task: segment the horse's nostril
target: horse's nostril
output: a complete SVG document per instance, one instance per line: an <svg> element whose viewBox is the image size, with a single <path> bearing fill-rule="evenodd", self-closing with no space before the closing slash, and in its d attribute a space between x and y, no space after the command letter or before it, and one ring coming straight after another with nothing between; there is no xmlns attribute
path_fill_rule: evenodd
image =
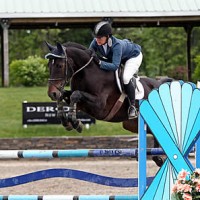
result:
<svg viewBox="0 0 200 200"><path fill-rule="evenodd" d="M53 100L57 100L58 98L58 96L56 92L51 92L50 94L49 92L49 97Z"/></svg>
<svg viewBox="0 0 200 200"><path fill-rule="evenodd" d="M56 92L53 92L52 95L55 99L57 96Z"/></svg>

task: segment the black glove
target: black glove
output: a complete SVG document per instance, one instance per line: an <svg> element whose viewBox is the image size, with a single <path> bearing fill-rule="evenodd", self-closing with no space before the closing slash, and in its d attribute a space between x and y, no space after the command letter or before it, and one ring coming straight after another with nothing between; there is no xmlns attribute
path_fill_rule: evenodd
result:
<svg viewBox="0 0 200 200"><path fill-rule="evenodd" d="M91 48L89 49L91 53L91 57L93 57L93 61L98 65L102 64L101 63L101 61L94 50L94 49Z"/></svg>
<svg viewBox="0 0 200 200"><path fill-rule="evenodd" d="M99 65L101 64L101 61L96 54L93 56L93 58L94 62Z"/></svg>

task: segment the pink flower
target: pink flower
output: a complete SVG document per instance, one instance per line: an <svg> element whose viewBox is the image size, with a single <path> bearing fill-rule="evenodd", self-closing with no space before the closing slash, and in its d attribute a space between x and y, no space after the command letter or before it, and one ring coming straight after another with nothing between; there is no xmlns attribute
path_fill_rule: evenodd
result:
<svg viewBox="0 0 200 200"><path fill-rule="evenodd" d="M177 185L176 186L177 192L191 192L192 189L190 185L186 184L179 184Z"/></svg>
<svg viewBox="0 0 200 200"><path fill-rule="evenodd" d="M175 183L172 188L172 193L176 193L177 191L177 185Z"/></svg>
<svg viewBox="0 0 200 200"><path fill-rule="evenodd" d="M196 173L199 175L200 175L200 169L198 168L197 168L193 171Z"/></svg>
<svg viewBox="0 0 200 200"><path fill-rule="evenodd" d="M182 169L179 173L177 178L180 180L185 180L187 176L189 173L190 172L186 172L188 171Z"/></svg>
<svg viewBox="0 0 200 200"><path fill-rule="evenodd" d="M192 200L192 196L190 194L186 193L184 193L182 197L183 197L184 200Z"/></svg>
<svg viewBox="0 0 200 200"><path fill-rule="evenodd" d="M177 179L174 184L172 188L172 193L176 194L180 196L181 196L181 200L192 200L193 197L197 198L195 199L200 199L200 169L195 169L193 173L190 174L190 173L185 170L182 169L179 174L178 173Z"/></svg>
<svg viewBox="0 0 200 200"><path fill-rule="evenodd" d="M184 189L184 185L182 184L178 184L177 187L177 192L182 192Z"/></svg>
<svg viewBox="0 0 200 200"><path fill-rule="evenodd" d="M191 179L193 183L198 184L200 184L200 179L196 178L192 179Z"/></svg>
<svg viewBox="0 0 200 200"><path fill-rule="evenodd" d="M200 184L197 184L195 188L197 192L200 192Z"/></svg>
<svg viewBox="0 0 200 200"><path fill-rule="evenodd" d="M188 184L184 184L183 186L183 190L181 191L187 192L191 192L192 190L191 186Z"/></svg>

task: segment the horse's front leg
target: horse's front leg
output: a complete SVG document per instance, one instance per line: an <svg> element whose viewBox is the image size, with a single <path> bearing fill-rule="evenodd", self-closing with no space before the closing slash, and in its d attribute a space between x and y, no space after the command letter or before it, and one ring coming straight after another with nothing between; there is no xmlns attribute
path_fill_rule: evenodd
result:
<svg viewBox="0 0 200 200"><path fill-rule="evenodd" d="M71 123L68 119L66 115L66 110L65 112L63 105L64 107L64 104L63 99L68 106L69 106L70 102L70 97L72 93L72 92L67 90L63 90L61 94L60 99L57 100L57 116L60 120L62 124L65 128L68 131L73 130L73 127Z"/></svg>
<svg viewBox="0 0 200 200"><path fill-rule="evenodd" d="M80 92L81 91L77 91L73 92L70 96L69 103L70 103L69 110L67 114L67 119L71 124L74 129L78 132L82 132L82 129L83 125L81 121L77 119L77 110L76 106L79 101L81 100L82 96ZM68 99L68 96L67 97Z"/></svg>
<svg viewBox="0 0 200 200"><path fill-rule="evenodd" d="M72 93L73 92L69 90L68 92L68 90L64 90L62 94L62 99L68 104L66 105L70 105L70 97Z"/></svg>
<svg viewBox="0 0 200 200"><path fill-rule="evenodd" d="M57 116L61 121L62 125L64 126L67 131L73 130L73 128L72 124L68 119L66 115L66 113L64 109L64 102L62 101L57 101Z"/></svg>
<svg viewBox="0 0 200 200"><path fill-rule="evenodd" d="M76 115L77 111L76 109L77 103L84 105L84 110L88 110L86 111L95 118L95 114L94 113L98 114L100 117L99 112L100 114L103 106L102 99L95 95L89 94L89 93L77 90L75 91L74 91L70 97L70 107L68 115L68 119L71 121L74 128L75 129L79 132L81 132L82 128L82 124L81 124L80 120L77 120ZM90 112L88 112L89 111L90 109ZM105 102L107 101L103 101ZM105 104L107 103L103 103Z"/></svg>
<svg viewBox="0 0 200 200"><path fill-rule="evenodd" d="M105 109L106 105L107 96L106 94L102 94L94 95L83 91L75 90L70 97L70 105L73 106L78 103L79 103L79 106L81 106L81 110L85 111L86 112L92 116L98 119L103 119L107 113L105 113Z"/></svg>

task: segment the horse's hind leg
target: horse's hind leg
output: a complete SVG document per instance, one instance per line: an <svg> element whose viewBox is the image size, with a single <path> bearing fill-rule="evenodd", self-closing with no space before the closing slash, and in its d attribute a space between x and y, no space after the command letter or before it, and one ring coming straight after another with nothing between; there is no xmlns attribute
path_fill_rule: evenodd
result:
<svg viewBox="0 0 200 200"><path fill-rule="evenodd" d="M163 165L164 161L162 157L160 156L155 155L157 156L152 156L152 160L157 164L157 166L161 167ZM154 148L159 148L160 146L158 142L154 136L153 135L154 144Z"/></svg>
<svg viewBox="0 0 200 200"><path fill-rule="evenodd" d="M123 122L123 128L134 133L138 133L138 119L136 118L134 119L128 120Z"/></svg>
<svg viewBox="0 0 200 200"><path fill-rule="evenodd" d="M123 128L130 131L134 133L138 133L138 119L134 119L132 120L124 121L123 124ZM162 166L164 162L161 156L155 155L156 156L152 156L152 160L156 163L156 165L160 167ZM159 148L160 146L158 142L154 136L153 137L153 147L155 148ZM147 127L147 132L152 134L150 130Z"/></svg>

